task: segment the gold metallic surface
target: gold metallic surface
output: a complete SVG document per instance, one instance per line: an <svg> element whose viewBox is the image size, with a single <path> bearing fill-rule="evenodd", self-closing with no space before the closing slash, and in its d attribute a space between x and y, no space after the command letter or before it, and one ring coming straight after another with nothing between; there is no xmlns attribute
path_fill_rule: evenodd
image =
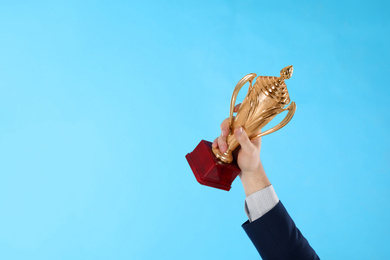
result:
<svg viewBox="0 0 390 260"><path fill-rule="evenodd" d="M285 126L291 119L295 112L296 106L295 102L291 102L286 108L284 108L290 101L289 94L285 83L285 79L289 79L293 73L293 66L287 66L281 70L280 77L260 76L256 78L256 81L252 87L252 83L257 74L252 73L245 76L239 81L234 89L230 105L230 132L227 138L228 150L222 154L218 148L213 148L212 150L215 156L224 163L231 163L233 160L232 152L240 145L234 136L234 130L238 127L243 127L251 140L274 132ZM233 116L236 99L240 90L248 81L250 84L247 94L240 106L235 117ZM286 116L279 124L264 132L260 130L273 119L278 114L285 111L289 111Z"/></svg>

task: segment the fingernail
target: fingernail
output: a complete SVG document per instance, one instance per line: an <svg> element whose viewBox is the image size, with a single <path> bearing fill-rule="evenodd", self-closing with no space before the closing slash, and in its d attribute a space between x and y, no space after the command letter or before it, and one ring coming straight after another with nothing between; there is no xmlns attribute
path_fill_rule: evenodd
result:
<svg viewBox="0 0 390 260"><path fill-rule="evenodd" d="M236 133L239 135L243 134L242 133L242 127L240 127L236 129Z"/></svg>
<svg viewBox="0 0 390 260"><path fill-rule="evenodd" d="M225 131L223 130L221 130L221 136L224 137L225 137Z"/></svg>

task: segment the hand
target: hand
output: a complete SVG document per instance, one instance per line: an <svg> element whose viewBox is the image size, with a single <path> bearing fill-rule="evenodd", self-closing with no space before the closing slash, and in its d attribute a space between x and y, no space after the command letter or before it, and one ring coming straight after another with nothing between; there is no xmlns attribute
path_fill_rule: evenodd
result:
<svg viewBox="0 0 390 260"><path fill-rule="evenodd" d="M242 127L235 129L234 133L235 137L240 144L240 146L234 155L236 155L237 163L241 170L240 177L244 187L245 192L247 196L253 193L270 185L270 183L265 173L260 160L261 141L260 137L251 141L245 131ZM222 153L226 152L227 148L227 144L226 139L230 132L229 123L229 119L225 119L221 125L221 135L215 139L212 145L215 148L219 148ZM239 104L234 108L234 112L238 112Z"/></svg>

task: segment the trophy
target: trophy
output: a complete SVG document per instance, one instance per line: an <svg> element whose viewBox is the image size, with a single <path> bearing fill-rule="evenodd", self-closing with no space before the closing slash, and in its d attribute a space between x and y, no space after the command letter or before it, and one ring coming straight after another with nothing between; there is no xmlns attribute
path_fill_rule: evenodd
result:
<svg viewBox="0 0 390 260"><path fill-rule="evenodd" d="M296 109L295 101L290 103L290 99L285 81L291 77L293 73L293 66L287 66L281 70L280 77L262 76L258 76L252 86L253 81L257 75L253 73L244 76L237 84L233 92L230 105L229 123L230 131L227 137L227 143L228 147L225 153L221 153L219 148L212 148L212 143L204 140L200 142L193 152L187 154L186 158L198 182L204 185L220 189L229 191L234 180L241 171L233 157L233 152L238 148L239 144L234 135L234 130L239 127L243 128L251 140L270 134L284 127L292 118ZM241 88L249 81L249 89L235 116L233 116L236 99ZM267 131L261 132L261 129L266 125L278 114L288 110L286 117L278 124Z"/></svg>

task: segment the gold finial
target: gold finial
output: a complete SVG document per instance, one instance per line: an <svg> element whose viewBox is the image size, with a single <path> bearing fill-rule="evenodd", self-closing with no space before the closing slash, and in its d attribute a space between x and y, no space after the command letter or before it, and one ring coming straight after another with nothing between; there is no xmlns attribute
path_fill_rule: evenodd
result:
<svg viewBox="0 0 390 260"><path fill-rule="evenodd" d="M289 66L288 66L284 68L280 71L280 75L282 79L287 79L291 78L291 77L293 73L293 66L291 65Z"/></svg>

